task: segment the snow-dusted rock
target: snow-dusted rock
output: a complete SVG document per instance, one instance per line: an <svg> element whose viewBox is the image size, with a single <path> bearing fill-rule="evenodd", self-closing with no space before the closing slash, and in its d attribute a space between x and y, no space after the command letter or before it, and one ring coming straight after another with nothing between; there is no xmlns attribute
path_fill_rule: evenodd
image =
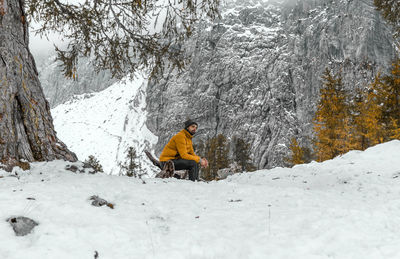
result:
<svg viewBox="0 0 400 259"><path fill-rule="evenodd" d="M76 77L75 79L65 77L60 66L60 62L55 60L55 54L45 57L39 57L38 68L40 81L45 95L51 107L54 107L65 102L70 100L75 95L98 92L107 88L118 80L111 78L111 73L108 71L102 71L96 72L89 58L81 58L78 63ZM53 54L53 51L49 52Z"/></svg>
<svg viewBox="0 0 400 259"><path fill-rule="evenodd" d="M114 204L110 203L106 200L96 195L94 195L89 198L89 200L93 201L91 202L91 206L92 205L96 207L100 207L105 205L110 208L113 209L114 209Z"/></svg>
<svg viewBox="0 0 400 259"><path fill-rule="evenodd" d="M37 222L27 217L21 216L17 216L19 217L11 217L8 219L7 220L10 224L12 227L14 231L17 236L24 236L32 232L33 228L40 224L37 223Z"/></svg>
<svg viewBox="0 0 400 259"><path fill-rule="evenodd" d="M231 163L229 168L227 168L221 169L217 171L217 177L219 180L226 179L228 176L233 175L237 173L241 172L241 170L240 166L236 163Z"/></svg>

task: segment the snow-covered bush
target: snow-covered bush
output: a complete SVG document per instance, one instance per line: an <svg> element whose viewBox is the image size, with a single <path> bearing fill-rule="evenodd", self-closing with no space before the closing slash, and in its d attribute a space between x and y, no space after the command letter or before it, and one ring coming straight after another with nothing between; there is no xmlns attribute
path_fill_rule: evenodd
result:
<svg viewBox="0 0 400 259"><path fill-rule="evenodd" d="M84 162L84 167L88 167L89 166L94 169L93 174L96 173L100 172L104 172L102 166L97 158L92 155L90 155Z"/></svg>

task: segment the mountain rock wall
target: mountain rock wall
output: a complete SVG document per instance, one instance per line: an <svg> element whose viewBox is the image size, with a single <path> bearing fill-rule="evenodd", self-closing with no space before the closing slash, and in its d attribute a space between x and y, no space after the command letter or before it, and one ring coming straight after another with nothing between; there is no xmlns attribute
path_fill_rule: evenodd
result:
<svg viewBox="0 0 400 259"><path fill-rule="evenodd" d="M60 66L60 62L55 61L55 54L47 57L40 57L38 64L39 78L41 82L44 93L52 108L56 106L72 99L74 95L79 95L81 94L98 92L107 88L118 80L111 78L111 73L108 71L100 71L99 73L95 72L94 66L93 66L88 58L81 58L78 63L77 70L77 77L75 79L66 78L63 74L62 69Z"/></svg>
<svg viewBox="0 0 400 259"><path fill-rule="evenodd" d="M207 139L221 133L228 137L241 137L250 143L253 162L259 169L285 165L284 158L289 155L288 144L292 137L299 138L301 143L309 146L312 135L312 118L315 112L321 85L321 76L326 67L336 73L341 71L346 88L350 90L365 86L378 71L387 71L395 54L394 43L390 28L374 8L372 0L310 0L288 1L240 1L227 3L223 8L223 19L212 24L204 22L200 24L196 34L184 47L191 60L188 70L181 74L171 71L157 80L150 82L147 91L147 127L159 137L155 150L158 155L171 136L181 129L185 119L190 118L199 121L200 128L194 142Z"/></svg>

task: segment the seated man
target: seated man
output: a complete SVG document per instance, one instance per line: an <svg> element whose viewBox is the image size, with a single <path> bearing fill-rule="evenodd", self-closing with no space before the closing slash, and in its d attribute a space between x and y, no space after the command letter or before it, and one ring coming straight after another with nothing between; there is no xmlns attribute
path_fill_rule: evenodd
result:
<svg viewBox="0 0 400 259"><path fill-rule="evenodd" d="M168 143L164 148L160 156L161 167L163 168L165 166L167 161L171 160L174 164L175 170L189 170L189 180L195 181L199 179L199 162L202 167L208 167L208 162L205 158L201 158L195 154L193 148L192 139L198 127L197 123L191 120L185 121L185 128L171 138L171 139Z"/></svg>

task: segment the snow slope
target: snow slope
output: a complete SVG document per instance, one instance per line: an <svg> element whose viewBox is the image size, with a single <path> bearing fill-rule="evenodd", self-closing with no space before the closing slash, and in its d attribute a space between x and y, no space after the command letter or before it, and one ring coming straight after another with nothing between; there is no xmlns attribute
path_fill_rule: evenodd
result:
<svg viewBox="0 0 400 259"><path fill-rule="evenodd" d="M293 168L278 168L233 176L223 181L205 183L171 179L147 179L145 185L138 179L104 174L92 175L72 173L63 169L68 162L58 161L43 163L34 163L28 172L15 171L11 173L0 171L0 208L0 258L93 258L96 250L100 258L240 258L353 258L371 259L382 258L400 258L400 158L400 141L393 141L370 148L364 152L354 151L330 161L300 165ZM40 223L32 233L23 237L16 237L6 219L12 216L28 216ZM115 204L115 208L90 206L90 195L97 195ZM19 173L19 178L10 176Z"/></svg>
<svg viewBox="0 0 400 259"><path fill-rule="evenodd" d="M145 125L146 121L145 100L147 80L141 75L137 75L134 80L125 79L98 93L78 95L72 100L60 105L52 109L52 114L56 131L58 136L71 150L77 154L79 160L84 161L89 155L93 155L99 160L107 174L120 174L120 168L117 163L125 162L126 156L126 152L129 146L133 146L141 157L142 166L151 172L151 167L148 163L148 159L144 157L143 149L147 149L151 150L153 145L157 142L157 137L152 134Z"/></svg>

